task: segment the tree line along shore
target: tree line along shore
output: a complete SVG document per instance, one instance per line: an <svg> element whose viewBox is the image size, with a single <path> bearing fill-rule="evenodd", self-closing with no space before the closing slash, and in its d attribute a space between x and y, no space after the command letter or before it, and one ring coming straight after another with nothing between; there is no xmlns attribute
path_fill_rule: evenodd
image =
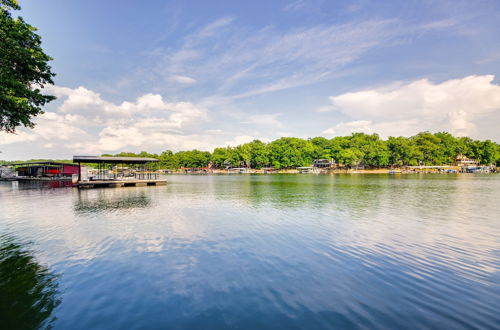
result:
<svg viewBox="0 0 500 330"><path fill-rule="evenodd" d="M463 155L468 158L476 160L479 164L500 166L500 145L490 140L474 140L468 137L456 137L446 132L431 133L427 132L422 132L410 137L390 137L385 140L380 138L378 134L353 133L349 136L340 136L329 139L322 137L304 139L293 137L283 137L268 143L257 140L234 147L225 147L215 148L212 152L196 150L182 151L175 152L167 150L159 154L144 152L123 152L116 154L103 154L103 156L148 157L159 159L160 168L166 169L195 168L209 168L220 169L235 167L242 167L258 169L265 168L273 168L277 170L293 169L297 167L309 166L317 159L333 159L337 165L347 168L357 167L361 165L369 169L422 165L429 166L450 165L454 163L458 155Z"/></svg>

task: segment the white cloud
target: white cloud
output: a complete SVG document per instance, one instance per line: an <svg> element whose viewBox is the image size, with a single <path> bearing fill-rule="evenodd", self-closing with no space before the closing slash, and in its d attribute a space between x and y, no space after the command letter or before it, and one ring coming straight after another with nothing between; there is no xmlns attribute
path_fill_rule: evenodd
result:
<svg viewBox="0 0 500 330"><path fill-rule="evenodd" d="M34 134L22 131L17 131L15 134L0 132L0 145L5 145L23 142L35 141L38 137Z"/></svg>
<svg viewBox="0 0 500 330"><path fill-rule="evenodd" d="M57 86L52 86L51 92L59 97L59 105L55 111L47 111L35 119L36 125L34 130L20 128L17 134L0 133L0 144L13 146L10 150L14 150L16 144L30 143L22 146L28 158L38 157L63 158L76 154L96 154L146 150L152 152L160 152L167 149L176 151L180 150L197 149L210 151L219 146L228 145L236 146L254 140L254 136L246 135L237 129L232 132L207 126L209 120L207 108L190 102L168 102L159 94L147 93L133 100L117 103L106 100L100 94L81 86L75 89ZM250 124L281 127L281 123L277 120L278 114L250 116Z"/></svg>
<svg viewBox="0 0 500 330"><path fill-rule="evenodd" d="M76 137L83 138L87 137L87 133L85 131L74 125L74 121L72 116L63 116L53 112L46 112L35 119L36 125L33 130L28 130L18 129L16 134L0 133L0 144L9 144L39 141L45 140L46 141L52 141L56 140L61 141L72 139Z"/></svg>
<svg viewBox="0 0 500 330"><path fill-rule="evenodd" d="M335 135L336 131L334 130L336 129L330 128L327 129L322 132L322 133L326 135Z"/></svg>
<svg viewBox="0 0 500 330"><path fill-rule="evenodd" d="M179 149L188 148L210 148L214 144L207 137L191 133L191 127L207 120L208 116L208 109L189 102L166 102L161 95L149 93L141 96L131 102L127 101L117 104L103 99L100 94L83 87L73 89L59 86L51 86L49 92L58 96L62 101L56 112L46 112L35 119L36 125L34 129L30 131L20 128L17 134L0 133L0 144L10 144L37 141L42 142L41 146L47 148L59 147L69 149L74 153L95 153L121 151L128 149L139 150L149 150L150 147Z"/></svg>
<svg viewBox="0 0 500 330"><path fill-rule="evenodd" d="M458 135L468 135L477 136L480 122L486 120L489 114L500 111L500 86L493 83L494 76L489 75L471 76L460 79L447 80L441 83L434 83L426 79L419 80L405 84L401 83L384 86L379 88L348 93L330 97L331 105L320 108L318 112L331 106L330 111L341 112L353 121L339 123L331 128L338 134L355 131L376 132L382 135L411 135L423 130L445 130Z"/></svg>
<svg viewBox="0 0 500 330"><path fill-rule="evenodd" d="M173 80L179 83L184 84L192 84L196 83L196 80L192 78L186 76L178 75L174 75L170 78Z"/></svg>
<svg viewBox="0 0 500 330"><path fill-rule="evenodd" d="M51 91L57 96L65 100L58 108L58 112L66 114L65 119L69 121L74 120L84 121L87 125L91 123L98 124L125 124L129 122L140 122L149 121L155 124L161 123L164 127L180 127L187 122L198 119L206 119L208 111L207 109L189 102L165 102L161 95L149 93L138 97L135 102L130 102L126 101L119 104L115 104L105 100L99 94L84 87L79 87L75 89L54 86Z"/></svg>
<svg viewBox="0 0 500 330"><path fill-rule="evenodd" d="M120 110L116 106L109 102L104 101L101 97L99 93L89 90L81 86L77 88L73 89L65 87L55 86L48 85L46 89L50 93L52 93L59 98L66 98L62 105L58 109L58 111L64 113L79 113L77 112L85 113L86 118L90 115L97 116L120 114Z"/></svg>
<svg viewBox="0 0 500 330"><path fill-rule="evenodd" d="M72 121L73 117L69 116L68 119L66 116L62 116L53 112L46 112L37 118L36 121L37 124L32 132L39 136L37 137L42 139L51 140L55 139L58 140L68 140L77 137L82 138L86 136L86 132L80 128L76 126L73 120Z"/></svg>
<svg viewBox="0 0 500 330"><path fill-rule="evenodd" d="M467 112L460 110L461 111L449 112L447 115L445 120L449 125L451 131L458 135L462 135L462 136L474 134L474 136L477 132L475 124L469 121Z"/></svg>

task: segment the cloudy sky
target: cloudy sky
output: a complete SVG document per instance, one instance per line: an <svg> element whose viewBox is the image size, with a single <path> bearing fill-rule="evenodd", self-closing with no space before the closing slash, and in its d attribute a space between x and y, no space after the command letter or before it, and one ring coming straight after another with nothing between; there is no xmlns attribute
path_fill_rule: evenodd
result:
<svg viewBox="0 0 500 330"><path fill-rule="evenodd" d="M379 133L384 138L391 135L409 136L423 130L442 131L500 142L500 1L496 0L431 0L379 1L372 0L216 1L113 1L21 0L20 16L39 29L46 52L54 58L55 86L46 89L59 98L46 107L34 130L20 129L16 135L0 134L0 159L69 158L75 154L95 154L145 150L150 152L191 149L212 150L214 146L235 145L257 138L266 141L285 136L311 137L318 136L332 137L358 131Z"/></svg>

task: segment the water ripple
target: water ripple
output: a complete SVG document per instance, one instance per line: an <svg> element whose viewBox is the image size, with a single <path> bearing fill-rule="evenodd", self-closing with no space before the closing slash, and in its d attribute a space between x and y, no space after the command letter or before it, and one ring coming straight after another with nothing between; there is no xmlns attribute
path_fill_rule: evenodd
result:
<svg viewBox="0 0 500 330"><path fill-rule="evenodd" d="M28 250L37 262L56 274L61 302L53 311L55 329L192 328L215 329L235 328L248 329L390 329L413 328L440 329L496 329L500 323L500 204L500 176L422 176L278 175L268 176L237 175L231 176L170 176L167 187L80 190L74 189L21 189L0 182L0 229L22 242L31 242Z"/></svg>

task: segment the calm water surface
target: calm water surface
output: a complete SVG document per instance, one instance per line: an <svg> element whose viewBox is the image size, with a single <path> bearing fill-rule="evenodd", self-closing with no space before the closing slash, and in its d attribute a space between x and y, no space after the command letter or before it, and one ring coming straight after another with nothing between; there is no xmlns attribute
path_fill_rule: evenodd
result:
<svg viewBox="0 0 500 330"><path fill-rule="evenodd" d="M56 329L331 329L388 329L414 328L455 329L498 329L500 325L500 175L332 175L268 175L190 176L168 176L168 186L152 187L78 190L72 188L44 189L7 182L0 183L0 316L5 327L22 322L26 327L52 326Z"/></svg>

